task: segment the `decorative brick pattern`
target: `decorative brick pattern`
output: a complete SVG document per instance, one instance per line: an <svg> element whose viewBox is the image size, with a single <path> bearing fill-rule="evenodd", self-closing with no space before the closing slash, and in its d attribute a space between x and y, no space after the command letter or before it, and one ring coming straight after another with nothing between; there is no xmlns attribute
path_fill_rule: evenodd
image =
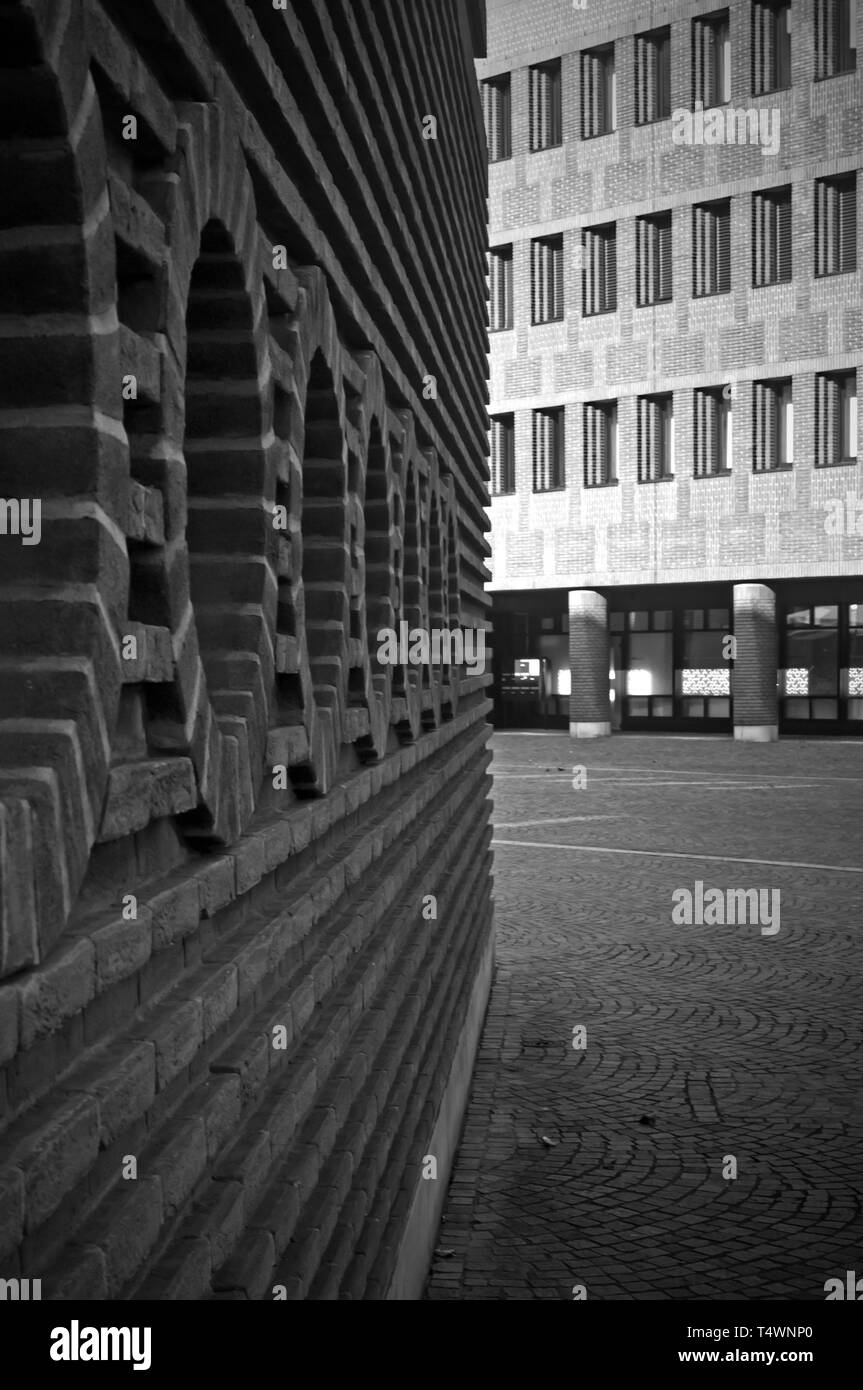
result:
<svg viewBox="0 0 863 1390"><path fill-rule="evenodd" d="M854 534L828 535L824 525L828 498L860 491L859 463L825 473L815 468L814 378L817 372L861 368L858 315L863 255L853 273L816 278L814 247L815 180L860 169L863 69L816 82L813 4L794 3L790 88L755 98L752 94L752 7L748 0L730 0L730 109L768 114L780 138L775 154L750 143L674 143L675 112L692 109L691 27L705 7L679 2L659 9L643 0L576 5L555 0L489 0L489 55L477 65L479 78L511 72L512 157L489 166L490 240L513 245L513 329L491 336L490 411L515 414L516 493L492 500L489 522L495 551L494 591L552 590L657 584L859 575L862 543ZM752 382L767 377L793 379L794 468L770 480L753 479ZM685 510L682 480L692 479L694 449L693 390L728 385L732 391L734 450L732 473L695 486L690 512ZM752 284L752 196L756 191L789 184L793 192L792 281L758 288ZM636 397L674 391L676 478L660 495L636 481ZM693 205L716 199L731 200L731 291L697 298L693 292ZM671 118L636 126L635 36L660 24L671 26ZM619 486L596 494L583 486L581 423L584 402L619 398ZM566 496L544 497L531 493L526 428L532 409L563 406L566 419ZM673 301L648 308L636 308L636 220L671 210ZM582 311L582 271L577 252L584 227L617 224L617 311L585 318ZM617 129L594 139L580 139L581 53L614 42L617 79ZM552 325L530 326L529 243L542 236L563 236L564 319ZM529 150L528 75L530 65L560 59L562 70L562 146L535 154ZM527 569L522 540L565 526L571 541L555 546L554 563ZM754 547L729 546L729 519L741 512L753 518ZM690 545L667 545L664 525L697 525ZM585 547L584 532L593 531L597 544Z"/></svg>
<svg viewBox="0 0 863 1390"><path fill-rule="evenodd" d="M491 930L485 677L454 666L382 666L376 656L381 627L486 628L485 165L481 113L471 71L481 18L441 1L401 16L372 4L249 5L238 0L142 0L122 16L108 4L38 6L19 0L0 15L0 465L4 493L43 499L41 544L0 539L0 1255L59 1298L270 1298L277 1282L293 1297L384 1297ZM417 92L440 126L437 141L424 141ZM422 919L423 895L437 896L437 918ZM122 1178L126 1155L137 1157L137 1182Z"/></svg>

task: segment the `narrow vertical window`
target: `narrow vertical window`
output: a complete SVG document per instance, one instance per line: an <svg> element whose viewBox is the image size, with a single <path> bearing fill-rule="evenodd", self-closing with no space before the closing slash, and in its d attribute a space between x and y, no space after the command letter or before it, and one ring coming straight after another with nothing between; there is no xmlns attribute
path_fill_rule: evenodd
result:
<svg viewBox="0 0 863 1390"><path fill-rule="evenodd" d="M492 163L511 157L511 103L510 74L505 75L484 81L481 85L489 158Z"/></svg>
<svg viewBox="0 0 863 1390"><path fill-rule="evenodd" d="M857 36L856 32L857 0L814 0L815 77L822 79L853 71L856 67Z"/></svg>
<svg viewBox="0 0 863 1390"><path fill-rule="evenodd" d="M561 63L559 58L551 62L529 68L529 94L530 150L536 152L561 144L562 134L561 89Z"/></svg>
<svg viewBox="0 0 863 1390"><path fill-rule="evenodd" d="M857 374L854 370L847 372L817 374L816 379L815 444L816 466L824 467L836 464L857 462Z"/></svg>
<svg viewBox="0 0 863 1390"><path fill-rule="evenodd" d="M730 199L694 206L692 230L693 242L692 258L693 264L693 296L698 297L729 292L731 287L730 260Z"/></svg>
<svg viewBox="0 0 863 1390"><path fill-rule="evenodd" d="M646 124L669 117L671 113L670 55L671 51L670 27L635 36L635 104L636 124Z"/></svg>
<svg viewBox="0 0 863 1390"><path fill-rule="evenodd" d="M581 55L581 116L582 138L587 139L615 131L617 122L616 99L616 78L614 44L584 51Z"/></svg>
<svg viewBox="0 0 863 1390"><path fill-rule="evenodd" d="M757 287L790 281L792 274L792 206L790 186L753 194L753 223L752 227L753 247L753 284Z"/></svg>
<svg viewBox="0 0 863 1390"><path fill-rule="evenodd" d="M672 296L672 215L670 211L636 219L636 293L638 306L642 307L670 300Z"/></svg>
<svg viewBox="0 0 863 1390"><path fill-rule="evenodd" d="M533 492L551 491L563 488L565 480L564 459L564 412L562 407L549 410L537 410L533 412Z"/></svg>
<svg viewBox="0 0 863 1390"><path fill-rule="evenodd" d="M608 486L617 480L617 439L618 417L616 400L596 403L587 403L584 407L584 484L586 488Z"/></svg>
<svg viewBox="0 0 863 1390"><path fill-rule="evenodd" d="M753 467L755 472L766 472L789 468L793 462L793 407L792 384L790 379L753 382Z"/></svg>
<svg viewBox="0 0 863 1390"><path fill-rule="evenodd" d="M752 90L755 95L762 95L788 88L791 84L791 0L756 0L752 8Z"/></svg>
<svg viewBox="0 0 863 1390"><path fill-rule="evenodd" d="M639 397L637 401L637 466L639 483L650 483L673 477L675 461L673 395L669 393L660 395Z"/></svg>
<svg viewBox="0 0 863 1390"><path fill-rule="evenodd" d="M513 249L510 245L495 248L490 251L489 263L490 269L490 331L501 331L513 327Z"/></svg>
<svg viewBox="0 0 863 1390"><path fill-rule="evenodd" d="M854 271L857 267L857 174L853 172L839 177L815 180L815 241L816 255L815 272L818 277Z"/></svg>
<svg viewBox="0 0 863 1390"><path fill-rule="evenodd" d="M727 103L730 99L730 41L729 14L728 9L692 20L692 49L693 105L709 108Z"/></svg>
<svg viewBox="0 0 863 1390"><path fill-rule="evenodd" d="M730 472L732 463L732 419L730 391L725 387L695 389L694 395L694 477L703 477Z"/></svg>
<svg viewBox="0 0 863 1390"><path fill-rule="evenodd" d="M515 488L514 414L491 417L491 490L492 496L512 494Z"/></svg>
<svg viewBox="0 0 863 1390"><path fill-rule="evenodd" d="M582 233L582 247L583 255L582 278L583 295L582 312L586 317L615 310L617 306L616 224L608 224L604 226L584 229Z"/></svg>
<svg viewBox="0 0 863 1390"><path fill-rule="evenodd" d="M563 318L563 237L559 236L535 239L531 243L531 267L532 323L536 325Z"/></svg>

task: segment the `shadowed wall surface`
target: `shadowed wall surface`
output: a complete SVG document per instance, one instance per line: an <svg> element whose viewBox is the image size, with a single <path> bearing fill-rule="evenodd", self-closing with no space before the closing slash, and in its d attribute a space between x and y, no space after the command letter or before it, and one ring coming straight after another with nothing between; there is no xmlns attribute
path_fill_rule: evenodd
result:
<svg viewBox="0 0 863 1390"><path fill-rule="evenodd" d="M454 666L380 666L375 635L384 626L486 627L485 146L472 62L483 45L481 4L306 0L286 7L235 0L25 0L2 7L0 42L0 492L41 502L40 543L0 537L0 1275L42 1278L45 1298L272 1298L406 1297L431 1246L438 1203L416 1205L424 1159L432 1151L443 1191L488 982L491 954L486 676Z"/></svg>

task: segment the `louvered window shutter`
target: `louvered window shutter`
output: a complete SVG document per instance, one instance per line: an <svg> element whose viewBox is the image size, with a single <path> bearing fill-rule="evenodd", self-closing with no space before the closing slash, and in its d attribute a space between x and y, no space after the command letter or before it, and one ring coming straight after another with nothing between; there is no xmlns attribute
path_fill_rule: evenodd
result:
<svg viewBox="0 0 863 1390"><path fill-rule="evenodd" d="M765 283L765 212L764 199L758 194L753 196L752 211L753 282L757 288Z"/></svg>
<svg viewBox="0 0 863 1390"><path fill-rule="evenodd" d="M816 413L817 427L816 452L817 461L820 466L826 466L836 462L840 456L841 446L841 422L839 404L839 386L835 379L820 375L817 379Z"/></svg>
<svg viewBox="0 0 863 1390"><path fill-rule="evenodd" d="M596 251L594 234L584 229L581 233L582 263L582 312L584 316L589 316L595 312L595 277Z"/></svg>
<svg viewBox="0 0 863 1390"><path fill-rule="evenodd" d="M531 150L536 150L539 146L538 136L539 116L538 90L540 73L538 69L532 67L529 71L529 137Z"/></svg>
<svg viewBox="0 0 863 1390"><path fill-rule="evenodd" d="M775 51L773 79L773 89L784 89L790 85L791 77L790 13L790 6L785 5L775 14L772 32Z"/></svg>
<svg viewBox="0 0 863 1390"><path fill-rule="evenodd" d="M657 276L656 297L662 300L670 298L672 294L672 263L671 224L670 219L656 226L657 242Z"/></svg>
<svg viewBox="0 0 863 1390"><path fill-rule="evenodd" d="M716 292L729 292L731 285L730 256L730 207L724 207L717 212L714 217L714 231L716 250Z"/></svg>
<svg viewBox="0 0 863 1390"><path fill-rule="evenodd" d="M769 92L775 85L774 79L775 57L775 29L776 19L775 15L761 6L763 17L764 45L761 92Z"/></svg>
<svg viewBox="0 0 863 1390"><path fill-rule="evenodd" d="M764 6L756 3L753 7L752 14L752 87L754 95L762 95L767 89L766 84L765 53L767 20L768 16Z"/></svg>
<svg viewBox="0 0 863 1390"><path fill-rule="evenodd" d="M616 252L616 232L613 228L607 232L602 240L602 249L604 253L604 297L603 308L607 310L615 310L617 305L617 275Z"/></svg>
<svg viewBox="0 0 863 1390"><path fill-rule="evenodd" d="M707 294L706 258L706 240L708 215L705 209L696 205L693 209L692 236L693 240L693 294L697 297Z"/></svg>
<svg viewBox="0 0 863 1390"><path fill-rule="evenodd" d="M671 115L670 68L670 39L668 35L664 35L658 42L656 49L655 108L655 118L660 119Z"/></svg>
<svg viewBox="0 0 863 1390"><path fill-rule="evenodd" d="M492 89L490 83L483 83L483 107L487 139L487 144L490 157L494 157L495 140L494 117L494 109Z"/></svg>
<svg viewBox="0 0 863 1390"><path fill-rule="evenodd" d="M815 0L816 59L818 77L828 77L834 74L835 68L835 38L832 0Z"/></svg>
<svg viewBox="0 0 863 1390"><path fill-rule="evenodd" d="M787 281L791 279L792 269L792 245L791 240L792 208L790 194L782 194L779 199L777 209L777 236L778 244L777 248L776 271L777 279L781 281Z"/></svg>
<svg viewBox="0 0 863 1390"><path fill-rule="evenodd" d="M702 23L700 27L701 35L701 63L702 97L705 107L710 108L714 102L715 38L713 31L708 24Z"/></svg>
<svg viewBox="0 0 863 1390"><path fill-rule="evenodd" d="M644 124L648 119L648 90L647 65L648 43L644 38L637 36L635 40L636 113L636 124Z"/></svg>
<svg viewBox="0 0 863 1390"><path fill-rule="evenodd" d="M549 248L553 272L552 281L552 304L550 317L557 318L562 315L563 295L563 266L562 243L557 242Z"/></svg>
<svg viewBox="0 0 863 1390"><path fill-rule="evenodd" d="M763 449L765 470L774 470L778 461L777 450L780 401L778 393L774 387L763 387L764 395L764 444Z"/></svg>
<svg viewBox="0 0 863 1390"><path fill-rule="evenodd" d="M753 465L756 472L766 471L767 466L765 440L764 435L765 413L765 386L756 381L753 385Z"/></svg>
<svg viewBox="0 0 863 1390"><path fill-rule="evenodd" d="M837 199L838 203L837 216L839 239L839 262L837 269L844 272L856 270L857 261L856 249L857 231L856 202L857 198L856 179L855 177L837 189Z"/></svg>

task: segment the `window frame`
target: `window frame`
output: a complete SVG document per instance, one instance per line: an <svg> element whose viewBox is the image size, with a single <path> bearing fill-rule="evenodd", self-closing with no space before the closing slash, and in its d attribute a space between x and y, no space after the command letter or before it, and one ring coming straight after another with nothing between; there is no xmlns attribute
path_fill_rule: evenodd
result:
<svg viewBox="0 0 863 1390"><path fill-rule="evenodd" d="M541 495L566 490L565 443L565 407L561 405L556 407L547 407L535 408L532 412L532 494ZM555 426L554 446L555 450L554 467L556 481L544 487L537 487L537 424L540 417L553 417Z"/></svg>

